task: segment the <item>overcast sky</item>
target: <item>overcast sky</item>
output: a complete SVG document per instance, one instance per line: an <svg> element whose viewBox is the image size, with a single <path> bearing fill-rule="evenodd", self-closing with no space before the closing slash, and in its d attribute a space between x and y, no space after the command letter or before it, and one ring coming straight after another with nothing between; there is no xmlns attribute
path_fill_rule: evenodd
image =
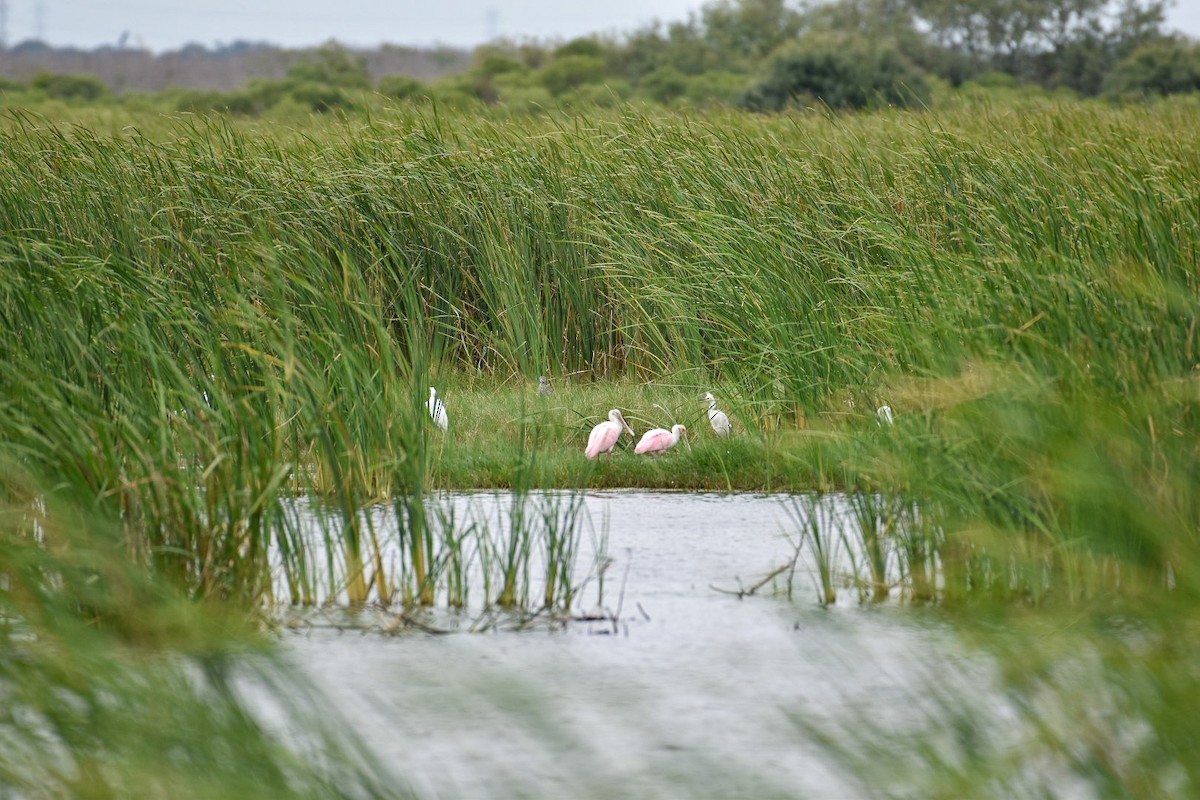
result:
<svg viewBox="0 0 1200 800"><path fill-rule="evenodd" d="M0 8L7 6L7 44L38 37L54 45L70 45L87 48L116 43L125 32L129 44L159 51L174 49L192 41L209 46L236 40L266 41L287 47L308 46L334 39L351 46L372 46L382 43L413 45L445 44L470 47L500 35L515 38L566 39L595 32L628 32L654 20L679 21L705 3L700 0L203 0L0 0ZM1169 12L1168 26L1200 39L1200 0L1176 0Z"/></svg>

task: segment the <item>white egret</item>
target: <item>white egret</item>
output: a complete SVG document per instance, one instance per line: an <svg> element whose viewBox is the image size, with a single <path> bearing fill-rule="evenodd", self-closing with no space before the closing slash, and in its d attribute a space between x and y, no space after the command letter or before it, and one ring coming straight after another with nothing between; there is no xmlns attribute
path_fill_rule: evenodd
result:
<svg viewBox="0 0 1200 800"><path fill-rule="evenodd" d="M731 430L731 424L728 415L724 412L718 409L714 395L709 391L704 398L708 403L708 417L711 425L717 436L724 437L728 436Z"/></svg>
<svg viewBox="0 0 1200 800"><path fill-rule="evenodd" d="M443 430L448 430L448 415L443 401L438 396L435 387L430 387L430 394L428 402L428 409L431 419L437 427Z"/></svg>

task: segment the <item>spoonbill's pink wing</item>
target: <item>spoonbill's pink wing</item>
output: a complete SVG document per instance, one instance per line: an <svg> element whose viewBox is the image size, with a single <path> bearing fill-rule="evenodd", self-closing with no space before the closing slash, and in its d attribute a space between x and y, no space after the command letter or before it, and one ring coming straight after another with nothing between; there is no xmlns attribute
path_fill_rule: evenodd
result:
<svg viewBox="0 0 1200 800"><path fill-rule="evenodd" d="M613 447L618 439L621 431L621 425L610 421L605 421L595 426L590 433L587 447L585 453L587 458L592 459L603 453L609 452Z"/></svg>
<svg viewBox="0 0 1200 800"><path fill-rule="evenodd" d="M653 429L645 433L635 449L636 454L661 451L669 448L672 443L672 433L663 429Z"/></svg>

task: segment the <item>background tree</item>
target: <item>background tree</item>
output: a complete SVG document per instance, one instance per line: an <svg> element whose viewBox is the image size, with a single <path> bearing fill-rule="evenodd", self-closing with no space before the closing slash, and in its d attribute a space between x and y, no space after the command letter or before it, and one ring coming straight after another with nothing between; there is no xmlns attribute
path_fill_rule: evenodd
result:
<svg viewBox="0 0 1200 800"><path fill-rule="evenodd" d="M1142 42L1160 35L1166 0L1030 0L907 0L916 24L929 31L929 39L945 50L958 53L972 71L1001 70L1022 80L1049 86L1065 85L1090 94L1098 90L1096 75L1106 73L1114 63Z"/></svg>
<svg viewBox="0 0 1200 800"><path fill-rule="evenodd" d="M1200 44L1176 39L1159 39L1142 44L1116 65L1106 81L1107 90L1116 95L1161 95L1200 91Z"/></svg>
<svg viewBox="0 0 1200 800"><path fill-rule="evenodd" d="M287 77L293 81L350 89L369 89L372 82L366 66L366 59L351 53L336 43L330 43L323 46L313 53L305 56L288 68Z"/></svg>
<svg viewBox="0 0 1200 800"><path fill-rule="evenodd" d="M439 48L424 50L391 46L353 51L331 42L315 50L285 50L262 43L240 42L212 49L194 44L159 56L144 50L104 48L89 52L26 42L0 52L0 76L22 82L4 93L10 99L39 73L76 77L42 81L27 91L85 102L134 90L164 90L167 107L224 109L236 113L261 113L284 101L319 110L351 107L383 77L400 76L379 88L382 93L403 97L427 90L398 79L419 80L436 96L503 102L512 97L531 109L588 95L610 103L614 97L638 96L659 102L700 104L743 101L768 107L802 96L845 108L878 102L906 102L927 92L925 76L937 76L955 86L998 74L1051 89L1067 88L1085 95L1173 91L1190 85L1186 70L1191 56L1161 34L1166 0L712 0L682 21L651 24L625 35L586 36L563 43L499 40L470 52ZM896 95L882 70L894 69L911 94ZM80 74L100 80L100 86L71 88ZM216 99L206 92L181 93L182 88L225 90L230 96ZM848 53L830 52L829 41L842 42Z"/></svg>
<svg viewBox="0 0 1200 800"><path fill-rule="evenodd" d="M758 63L785 42L795 39L804 26L804 15L787 4L786 0L717 0L702 8L700 16L704 32L703 44L722 56L720 67L725 68L747 67Z"/></svg>

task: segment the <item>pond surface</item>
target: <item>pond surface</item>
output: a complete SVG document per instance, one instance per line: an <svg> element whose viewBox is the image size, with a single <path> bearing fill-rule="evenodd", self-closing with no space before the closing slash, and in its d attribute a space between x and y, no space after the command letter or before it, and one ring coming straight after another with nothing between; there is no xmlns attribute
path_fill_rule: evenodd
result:
<svg viewBox="0 0 1200 800"><path fill-rule="evenodd" d="M600 604L612 618L520 631L396 636L318 628L285 635L287 654L343 715L401 785L427 797L858 796L852 777L806 733L868 715L871 723L896 732L916 724L913 703L938 681L987 679L987 667L962 655L951 633L906 608L860 606L853 598L829 609L817 605L806 566L796 571L793 600L787 599L783 574L747 598L721 591L749 587L791 560L796 550L795 520L779 497L682 493L616 492L587 494L585 501L594 527L607 538L608 569L602 600L593 580L578 605L585 610ZM504 495L484 495L484 501L502 503Z"/></svg>

